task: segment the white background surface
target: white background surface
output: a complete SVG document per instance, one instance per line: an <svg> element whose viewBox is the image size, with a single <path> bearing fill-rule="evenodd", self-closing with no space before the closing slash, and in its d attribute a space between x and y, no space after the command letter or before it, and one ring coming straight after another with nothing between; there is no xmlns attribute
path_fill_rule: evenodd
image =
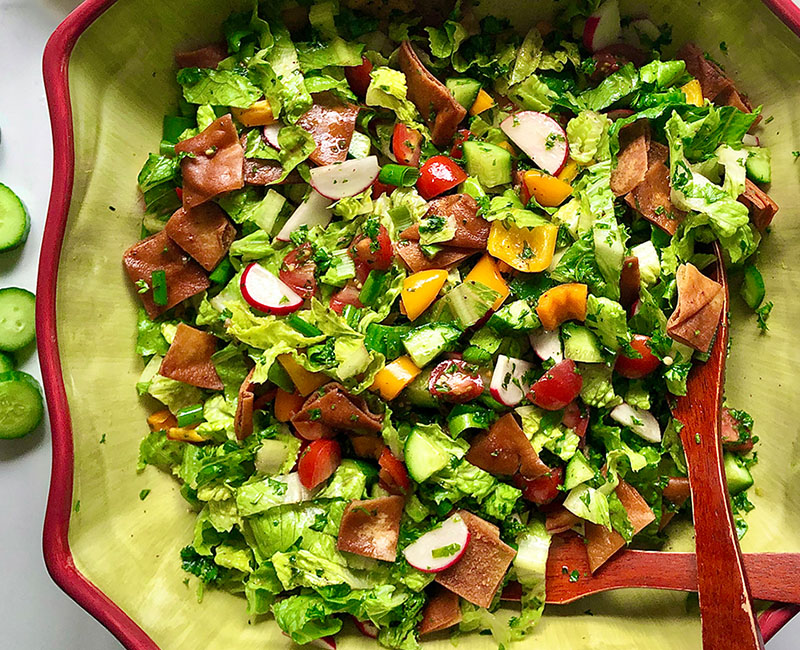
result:
<svg viewBox="0 0 800 650"><path fill-rule="evenodd" d="M113 637L58 589L46 573L41 550L41 532L50 472L50 435L48 426L44 425L32 435L19 441L0 441L0 648L20 650L118 650L121 646ZM34 290L41 237L48 201L52 170L50 130L41 72L41 58L46 39L67 13L78 4L78 0L0 0L0 181L12 187L23 199L32 217L31 235L23 251L0 256L0 287L18 286ZM769 645L769 650L794 650L800 647L800 617L796 617ZM40 378L38 362L34 354L23 360L22 369Z"/></svg>

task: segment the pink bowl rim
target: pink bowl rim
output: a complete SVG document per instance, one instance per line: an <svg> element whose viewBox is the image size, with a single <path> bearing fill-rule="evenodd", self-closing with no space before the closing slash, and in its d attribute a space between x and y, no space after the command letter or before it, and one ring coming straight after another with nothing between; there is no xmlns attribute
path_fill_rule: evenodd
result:
<svg viewBox="0 0 800 650"><path fill-rule="evenodd" d="M56 292L61 248L66 228L73 186L75 157L72 112L69 91L68 69L70 55L80 35L117 0L86 0L65 18L48 40L43 57L43 74L51 121L54 155L52 188L40 255L37 283L36 327L39 357L47 400L52 434L52 457L51 480L43 530L43 553L48 572L57 585L106 628L129 650L159 650L158 646L141 627L102 591L82 574L74 564L68 537L70 518L73 510L72 501L74 470L73 436L69 409L61 368L56 325ZM800 606L775 603L759 616L759 624L765 641L769 640L800 610ZM800 8L791 0L762 0L799 38L800 34Z"/></svg>

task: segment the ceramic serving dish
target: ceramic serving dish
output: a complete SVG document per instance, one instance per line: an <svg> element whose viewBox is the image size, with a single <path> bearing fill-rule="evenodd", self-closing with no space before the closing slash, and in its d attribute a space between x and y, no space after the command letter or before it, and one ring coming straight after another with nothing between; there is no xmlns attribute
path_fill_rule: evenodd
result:
<svg viewBox="0 0 800 650"><path fill-rule="evenodd" d="M132 650L236 647L241 650L290 645L272 622L248 620L243 599L211 590L199 605L179 566L178 551L190 538L194 520L171 477L152 469L138 476L135 470L139 441L144 432L147 408L133 389L142 364L133 352L137 302L120 265L122 252L138 238L142 209L135 180L147 153L159 143L162 114L177 99L172 54L176 48L218 40L221 21L241 2L212 0L87 0L60 25L45 50L44 69L55 144L54 181L39 271L38 340L53 432L53 474L44 532L44 558L55 581ZM790 0L707 0L703 1L654 0L646 7L640 2L622 2L626 14L647 11L657 21L673 23L675 45L693 39L720 60L756 104L763 103L767 117L759 135L773 150L774 182L770 193L782 208L760 255L770 300L775 302L768 335L759 335L753 316L735 299L727 391L730 403L753 413L761 440L749 532L742 543L744 551L800 551L800 438L794 412L800 385L797 325L800 320L798 165L792 152L800 149L800 46L800 12ZM649 591L620 591L588 598L570 606L549 607L534 637L537 648L669 649L700 647L699 617L683 594ZM521 31L553 9L549 0L483 0L478 10L508 16ZM760 617L765 637L770 637L796 610L775 605ZM672 532L670 550L692 550L690 525ZM471 636L460 641L467 649L495 648L489 637ZM374 643L354 633L340 640L344 650ZM137 498L142 489L152 490L146 502ZM450 648L444 639L427 647Z"/></svg>

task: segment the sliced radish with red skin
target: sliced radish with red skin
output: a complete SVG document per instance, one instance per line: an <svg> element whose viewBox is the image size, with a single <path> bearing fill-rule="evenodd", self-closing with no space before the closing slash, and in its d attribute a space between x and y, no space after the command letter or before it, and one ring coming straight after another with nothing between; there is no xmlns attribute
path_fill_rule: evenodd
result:
<svg viewBox="0 0 800 650"><path fill-rule="evenodd" d="M568 155L568 145L566 133L561 125L547 114L533 111L523 111L507 117L500 125L505 134L542 169L552 175L557 175L565 165Z"/></svg>
<svg viewBox="0 0 800 650"><path fill-rule="evenodd" d="M283 124L279 123L276 123L264 126L262 131L264 139L271 146L279 151L281 150L278 140L279 131L283 128Z"/></svg>
<svg viewBox="0 0 800 650"><path fill-rule="evenodd" d="M656 443L661 442L662 436L659 424L653 415L648 411L623 403L613 409L609 414L612 419L620 424L627 427L634 433L649 442Z"/></svg>
<svg viewBox="0 0 800 650"><path fill-rule="evenodd" d="M532 347L534 351L541 360L547 360L551 359L557 363L563 359L562 343L561 342L558 329L550 331L542 330L530 334L529 339Z"/></svg>
<svg viewBox="0 0 800 650"><path fill-rule="evenodd" d="M373 155L365 158L350 160L340 163L335 163L314 168L310 172L310 184L321 195L334 200L356 195L369 188L379 175L380 168L377 157Z"/></svg>
<svg viewBox="0 0 800 650"><path fill-rule="evenodd" d="M315 226L325 227L329 224L332 218L332 212L329 210L332 200L323 196L312 188L311 192L307 198L299 205L276 236L277 240L286 242L290 241L290 235L301 227L306 225L309 229Z"/></svg>
<svg viewBox="0 0 800 650"><path fill-rule="evenodd" d="M356 618L352 617L355 626L363 635L373 639L377 639L378 637L379 629L372 622L368 620L364 621L360 621Z"/></svg>
<svg viewBox="0 0 800 650"><path fill-rule="evenodd" d="M742 140L742 144L746 146L756 146L754 147L760 146L760 141L758 137L748 133L743 136Z"/></svg>
<svg viewBox="0 0 800 650"><path fill-rule="evenodd" d="M268 314L281 315L290 313L300 308L303 303L303 299L277 277L269 271L254 261L246 268L241 277L240 286L244 298L251 307Z"/></svg>
<svg viewBox="0 0 800 650"><path fill-rule="evenodd" d="M621 34L621 25L619 9L617 0L607 0L592 14L586 19L583 35L583 44L589 51L595 52L620 40Z"/></svg>
<svg viewBox="0 0 800 650"><path fill-rule="evenodd" d="M635 44L641 44L641 36L644 36L654 44L661 37L661 30L657 27L653 21L646 17L640 17L631 21L628 28L636 38Z"/></svg>
<svg viewBox="0 0 800 650"><path fill-rule="evenodd" d="M506 356L501 354L497 359L490 385L490 390L492 397L502 404L509 406L515 406L522 400L529 390L531 385L528 377L535 366L523 360Z"/></svg>
<svg viewBox="0 0 800 650"><path fill-rule="evenodd" d="M459 514L454 514L443 522L436 528L424 534L404 550L405 557L409 564L420 571L431 573L443 571L457 562L463 555L470 540L470 533L468 527Z"/></svg>

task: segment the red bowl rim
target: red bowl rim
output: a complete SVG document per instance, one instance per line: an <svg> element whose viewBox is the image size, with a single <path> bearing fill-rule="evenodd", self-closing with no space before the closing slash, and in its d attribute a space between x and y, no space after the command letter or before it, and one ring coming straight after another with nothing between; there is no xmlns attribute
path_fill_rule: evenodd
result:
<svg viewBox="0 0 800 650"><path fill-rule="evenodd" d="M78 570L74 563L68 539L69 522L73 509L72 500L74 461L72 426L61 369L56 326L56 292L60 254L68 217L74 177L74 139L68 76L69 59L74 46L81 34L117 0L84 0L59 26L48 40L43 57L43 73L53 136L54 158L52 188L40 255L37 283L36 328L39 358L47 399L52 435L52 457L51 480L43 532L43 550L46 567L56 584L105 627L129 650L159 650L157 644L112 600ZM776 603L759 616L759 623L764 639L768 640L800 610L800 606ZM795 34L800 37L800 8L791 0L762 0Z"/></svg>

